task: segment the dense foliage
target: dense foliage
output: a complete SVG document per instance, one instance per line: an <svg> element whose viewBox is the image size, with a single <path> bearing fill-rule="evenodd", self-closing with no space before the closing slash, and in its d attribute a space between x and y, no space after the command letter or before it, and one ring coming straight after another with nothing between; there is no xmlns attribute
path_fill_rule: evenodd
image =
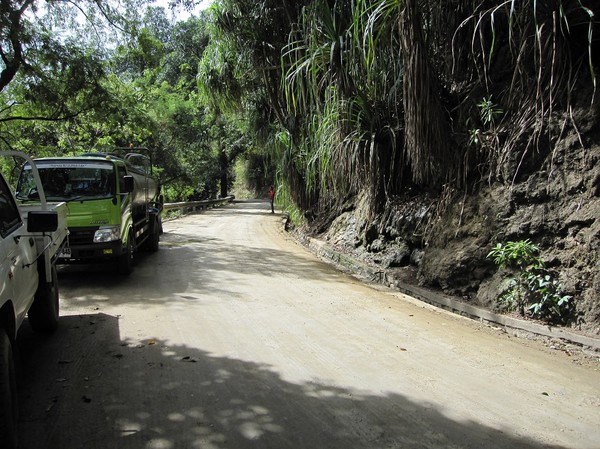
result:
<svg viewBox="0 0 600 449"><path fill-rule="evenodd" d="M1 71L0 149L20 150L35 156L74 154L93 151L111 152L115 147L149 147L167 199L172 201L197 197L216 196L219 192L226 194L231 181L223 172L229 173L229 167L220 164L221 150L216 139L225 132L199 95L196 80L198 66L210 39L205 17L192 17L187 21L174 22L164 8L147 7L147 1L130 0L126 2L96 1L74 3L25 0L2 2L0 44L2 60Z"/></svg>
<svg viewBox="0 0 600 449"><path fill-rule="evenodd" d="M0 113L0 135L3 148L17 148L36 155L78 152L131 144L152 147L156 163L163 171L163 182L172 188L175 196L226 194L231 182L232 164L239 159L260 169L260 178L252 181L257 191L276 178L290 205L312 214L334 213L359 192L367 192L373 213L379 211L396 196L411 189L439 192L449 186L465 188L482 180L512 182L535 166L535 159L551 151L563 131L550 129L550 118L565 113L565 126L577 126L567 117L573 103L592 100L596 85L598 8L593 1L552 1L309 0L217 0L205 14L174 24L163 8L147 7L144 0L130 0L120 8L112 1L73 3L27 0L2 2L0 44L2 60L0 83L3 107Z"/></svg>
<svg viewBox="0 0 600 449"><path fill-rule="evenodd" d="M595 92L598 57L598 7L591 1L566 2L557 0L547 2L485 1L381 0L260 1L218 0L212 12L214 42L200 73L201 84L218 109L234 110L246 118L250 130L277 162L279 181L302 210L322 213L343 207L346 199L361 191L368 191L373 212L380 210L390 199L410 189L439 191L450 186L465 188L482 180L512 182L527 171L539 156L549 153L562 135L549 127L551 117L567 113L575 102L591 102ZM565 126L577 126L567 118Z"/></svg>

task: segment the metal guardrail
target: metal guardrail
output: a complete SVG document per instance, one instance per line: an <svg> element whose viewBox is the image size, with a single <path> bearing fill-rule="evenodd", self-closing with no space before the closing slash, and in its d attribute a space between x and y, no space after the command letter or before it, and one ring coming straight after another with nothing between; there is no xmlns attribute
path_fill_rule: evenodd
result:
<svg viewBox="0 0 600 449"><path fill-rule="evenodd" d="M234 196L229 196L217 199L186 202L168 203L163 204L163 211L168 211L179 210L184 213L188 212L192 212L200 210L204 210L211 207L217 207L227 203L231 203L234 199Z"/></svg>

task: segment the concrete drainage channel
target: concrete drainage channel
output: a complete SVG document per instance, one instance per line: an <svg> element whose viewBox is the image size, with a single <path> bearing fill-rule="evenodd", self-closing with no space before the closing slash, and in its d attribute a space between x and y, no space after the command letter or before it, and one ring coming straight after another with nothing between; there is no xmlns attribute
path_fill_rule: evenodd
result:
<svg viewBox="0 0 600 449"><path fill-rule="evenodd" d="M596 338L579 334L565 329L517 319L512 317L494 313L486 309L468 304L450 297L393 279L383 269L373 267L337 251L330 245L322 241L313 238L295 235L296 239L316 255L332 262L342 270L359 276L374 282L389 286L393 284L395 289L427 303L491 325L499 326L514 333L532 334L553 339L557 339L580 346L584 349L600 352L600 338Z"/></svg>

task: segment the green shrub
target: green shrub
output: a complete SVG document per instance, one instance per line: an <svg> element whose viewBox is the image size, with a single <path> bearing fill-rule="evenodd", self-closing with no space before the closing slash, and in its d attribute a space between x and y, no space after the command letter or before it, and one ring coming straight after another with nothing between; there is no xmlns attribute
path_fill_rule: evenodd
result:
<svg viewBox="0 0 600 449"><path fill-rule="evenodd" d="M553 322L565 322L572 313L572 304L571 297L562 293L562 286L546 268L539 254L539 248L528 239L515 242L498 243L488 255L500 269L510 269L513 273L507 290L497 300L511 310L517 310L523 317L527 311L533 317Z"/></svg>

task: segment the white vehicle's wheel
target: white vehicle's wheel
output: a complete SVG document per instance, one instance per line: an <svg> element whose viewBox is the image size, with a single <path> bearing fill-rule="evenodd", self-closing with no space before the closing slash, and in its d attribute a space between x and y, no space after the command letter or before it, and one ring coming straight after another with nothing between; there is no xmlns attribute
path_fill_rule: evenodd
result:
<svg viewBox="0 0 600 449"><path fill-rule="evenodd" d="M17 446L17 422L18 416L17 395L14 359L11 341L10 340L4 329L0 328L0 439L3 448L10 449L15 449Z"/></svg>
<svg viewBox="0 0 600 449"><path fill-rule="evenodd" d="M34 301L28 313L29 321L31 326L36 332L47 333L51 333L55 331L58 326L59 314L59 293L56 267L54 265L51 267L52 279L52 283L47 283L40 279L40 284L36 293Z"/></svg>

